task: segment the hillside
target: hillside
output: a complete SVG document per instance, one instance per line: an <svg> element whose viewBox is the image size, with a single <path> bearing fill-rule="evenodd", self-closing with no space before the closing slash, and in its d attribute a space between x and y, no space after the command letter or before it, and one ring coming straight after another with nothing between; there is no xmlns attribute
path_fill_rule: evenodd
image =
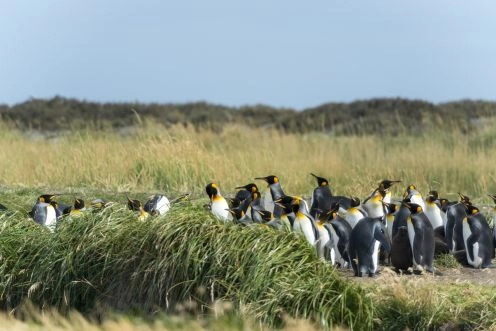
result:
<svg viewBox="0 0 496 331"><path fill-rule="evenodd" d="M100 103L59 97L48 99L32 99L12 106L0 105L0 120L20 130L33 129L43 131L53 131L66 130L80 127L96 129L111 128L124 128L135 125L138 121L150 121L168 126L176 124L192 125L197 128L204 128L220 131L225 124L241 124L250 126L275 128L288 132L306 133L311 132L323 132L338 135L369 134L386 134L417 133L429 128L452 130L457 127L461 132L465 132L486 122L487 118L496 117L496 102L467 100L438 104L417 100L399 99L378 99L362 100L349 103L328 103L312 108L302 110L274 108L266 105L243 106L235 108L201 102L179 104L135 103Z"/></svg>

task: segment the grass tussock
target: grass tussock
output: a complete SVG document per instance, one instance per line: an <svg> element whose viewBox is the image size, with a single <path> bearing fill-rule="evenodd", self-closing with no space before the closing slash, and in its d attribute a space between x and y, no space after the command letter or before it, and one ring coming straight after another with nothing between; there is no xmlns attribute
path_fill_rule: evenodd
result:
<svg viewBox="0 0 496 331"><path fill-rule="evenodd" d="M143 124L138 130L126 135L109 132L94 133L87 131L59 136L49 140L27 136L16 131L4 130L0 134L0 184L8 186L41 187L88 187L101 190L187 192L202 194L205 183L214 180L219 182L224 192L230 192L235 187L253 181L253 177L277 174L286 191L293 194L309 194L315 184L310 172L329 177L335 194L366 196L383 178L402 179L406 184L415 183L423 193L435 188L442 194L454 198L459 191L489 201L485 194L496 191L496 172L491 157L496 151L496 144L492 143L496 124L485 127L472 134L431 132L420 136L410 135L393 137L383 136L334 136L323 134L287 134L276 130L227 125L220 133L177 126L166 128L157 125ZM394 194L399 196L404 189L404 184L394 188Z"/></svg>
<svg viewBox="0 0 496 331"><path fill-rule="evenodd" d="M232 302L240 310L269 325L281 325L284 315L313 320L324 326L344 325L361 329L371 328L373 321L372 302L357 285L343 280L330 266L316 259L314 251L292 233L278 232L266 227L244 228L234 225L226 225L214 219L200 207L195 207L183 202L166 215L149 222L137 222L133 214L121 207L108 208L100 213L77 219L65 219L55 233L51 233L16 213L2 218L0 224L0 304L3 309L14 310L27 299L41 307L56 307L63 312L75 308L83 312L90 312L103 306L126 311L137 309L152 313L158 309L173 311L184 308L184 302L192 302L197 312L207 311L219 300Z"/></svg>

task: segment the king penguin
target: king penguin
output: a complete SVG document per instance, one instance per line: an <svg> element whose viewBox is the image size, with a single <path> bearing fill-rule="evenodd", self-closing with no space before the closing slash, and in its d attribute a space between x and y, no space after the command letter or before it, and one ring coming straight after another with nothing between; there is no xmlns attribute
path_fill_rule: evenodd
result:
<svg viewBox="0 0 496 331"><path fill-rule="evenodd" d="M330 210L331 206L331 202L332 192L329 186L328 180L324 178L311 173L311 174L317 181L317 186L314 190L312 194L310 213L312 217L316 218L318 211L321 214L326 214Z"/></svg>
<svg viewBox="0 0 496 331"><path fill-rule="evenodd" d="M295 217L293 224L293 231L297 233L302 233L310 245L315 246L319 238L319 234L316 227L314 220L310 215L308 210L307 203L300 197L294 197L291 203Z"/></svg>
<svg viewBox="0 0 496 331"><path fill-rule="evenodd" d="M378 269L378 254L379 244L383 245L388 254L391 250L391 246L390 241L387 236L385 227L380 217L376 218L366 217L358 222L351 232L349 246L349 254L350 262L354 270L355 276L361 277L365 274L372 278L376 273ZM356 257L358 259L358 263L354 262Z"/></svg>
<svg viewBox="0 0 496 331"><path fill-rule="evenodd" d="M361 208L360 207L360 199L357 197L352 197L351 199L351 203L350 208L347 209L345 215L344 214L344 219L350 224L351 228L353 228L359 220L363 219L363 218L368 216L366 211Z"/></svg>
<svg viewBox="0 0 496 331"><path fill-rule="evenodd" d="M38 224L46 226L52 233L55 229L57 220L57 215L55 207L54 202L49 199L45 200L44 196L40 196L35 204L29 214L33 219Z"/></svg>
<svg viewBox="0 0 496 331"><path fill-rule="evenodd" d="M491 230L485 218L477 207L471 205L467 207L467 216L463 220L463 238L465 246L468 263L475 268L485 268L491 266L491 261L494 256L494 245Z"/></svg>
<svg viewBox="0 0 496 331"><path fill-rule="evenodd" d="M395 183L399 183L402 181L400 180L391 180L385 179L380 182L378 186L378 190L385 193L383 197L383 202L386 203L391 203L391 193L390 189Z"/></svg>
<svg viewBox="0 0 496 331"><path fill-rule="evenodd" d="M160 194L156 194L152 196L151 196L146 202L144 206L144 210L151 215L163 215L169 211L171 204L171 203L168 198L164 195Z"/></svg>
<svg viewBox="0 0 496 331"><path fill-rule="evenodd" d="M447 220L445 228L445 238L448 249L452 252L463 251L465 248L463 237L463 219L467 216L466 212L467 206L471 205L470 199L466 196L458 192L460 198L459 202L448 207L446 212L447 216Z"/></svg>
<svg viewBox="0 0 496 331"><path fill-rule="evenodd" d="M396 234L392 240L390 257L391 261L391 264L395 269L398 274L400 271L407 272L409 268L413 266L413 260L412 251L409 239L408 230L406 226L402 226L398 228L398 229Z"/></svg>
<svg viewBox="0 0 496 331"><path fill-rule="evenodd" d="M231 221L233 217L229 211L229 206L227 202L220 192L219 188L216 183L209 183L206 187L206 192L210 199L210 209L214 216L223 221Z"/></svg>
<svg viewBox="0 0 496 331"><path fill-rule="evenodd" d="M438 199L439 199L438 192L431 190L428 194L426 198L425 204L425 208L424 212L431 224L435 232L439 228L443 228L444 224L442 216L442 211L439 204Z"/></svg>
<svg viewBox="0 0 496 331"><path fill-rule="evenodd" d="M84 200L79 198L76 198L74 202L73 207L71 207L71 209L69 213L69 216L74 217L80 217L86 209Z"/></svg>
<svg viewBox="0 0 496 331"><path fill-rule="evenodd" d="M331 208L331 210L328 216L328 221L325 226L331 234L333 240L335 255L336 262L343 268L349 266L349 262L350 260L348 252L349 242L352 229L348 222L338 214L339 208L340 208L339 203L335 203Z"/></svg>
<svg viewBox="0 0 496 331"><path fill-rule="evenodd" d="M127 196L127 204L128 208L136 213L137 218L139 221L143 221L147 220L150 216L150 214L144 210L142 203L139 200L135 199L131 199Z"/></svg>
<svg viewBox="0 0 496 331"><path fill-rule="evenodd" d="M283 190L280 184L279 179L277 176L273 175L268 175L270 176L262 177L258 177L254 179L257 180L262 180L266 181L269 186L272 199L272 201L275 201L281 198L286 195ZM274 204L274 208L273 213L276 218L280 217L283 211L281 206L275 205Z"/></svg>
<svg viewBox="0 0 496 331"><path fill-rule="evenodd" d="M333 236L333 232L329 230L326 226L327 216L327 212L326 214L318 212L316 216L317 216L315 223L318 234L319 239L317 243L317 251L318 255L321 260L326 260L330 261L333 266L335 263L335 249L333 240L334 240Z"/></svg>
<svg viewBox="0 0 496 331"><path fill-rule="evenodd" d="M424 269L429 272L433 273L435 272L433 264L435 249L434 231L431 224L424 213L420 205L413 203L408 203L407 205L410 211L411 215L408 217L407 224L408 235L412 251L414 271L421 273Z"/></svg>

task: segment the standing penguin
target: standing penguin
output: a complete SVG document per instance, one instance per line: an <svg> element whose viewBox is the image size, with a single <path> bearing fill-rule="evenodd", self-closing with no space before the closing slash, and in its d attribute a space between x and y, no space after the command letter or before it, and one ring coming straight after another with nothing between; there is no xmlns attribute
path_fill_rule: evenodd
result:
<svg viewBox="0 0 496 331"><path fill-rule="evenodd" d="M468 263L475 268L485 268L491 266L491 260L494 256L494 245L491 230L485 218L476 206L467 206L467 214L468 216L463 219L463 236Z"/></svg>
<svg viewBox="0 0 496 331"><path fill-rule="evenodd" d="M390 189L395 183L399 183L402 181L400 180L389 180L385 179L380 182L378 186L378 190L381 192L384 192L383 198L383 202L386 203L390 203L391 201L391 193Z"/></svg>
<svg viewBox="0 0 496 331"><path fill-rule="evenodd" d="M368 216L366 212L361 208L360 207L360 199L357 197L352 197L351 200L351 204L350 208L347 209L345 214L344 217L346 221L350 224L351 228L353 228L359 220L363 219L363 218Z"/></svg>
<svg viewBox="0 0 496 331"><path fill-rule="evenodd" d="M400 226L395 236L392 240L391 249L390 260L391 258L391 264L395 269L398 274L401 271L407 272L409 268L413 266L413 258L412 251L409 239L408 230L406 226Z"/></svg>
<svg viewBox="0 0 496 331"><path fill-rule="evenodd" d="M328 221L325 226L331 234L333 241L336 263L340 263L338 264L343 268L350 264L349 263L350 259L348 251L349 246L349 242L352 229L348 222L337 213L340 207L338 203L335 203L331 208L331 210L328 216Z"/></svg>
<svg viewBox="0 0 496 331"><path fill-rule="evenodd" d="M286 195L285 194L280 184L279 179L278 177L274 175L269 175L271 176L262 177L258 177L254 179L257 180L262 180L266 181L269 186L272 199L272 201L276 201ZM281 206L275 205L274 204L274 208L273 213L275 217L280 217L283 211Z"/></svg>
<svg viewBox="0 0 496 331"><path fill-rule="evenodd" d="M302 233L310 245L315 246L319 238L319 234L314 223L314 219L310 216L306 202L302 198L298 197L294 197L292 203L293 211L295 215L295 218L293 222L293 231L297 233Z"/></svg>
<svg viewBox="0 0 496 331"><path fill-rule="evenodd" d="M219 219L223 221L232 221L232 215L229 211L229 207L227 202L221 194L217 184L213 183L209 183L206 187L206 192L209 197L211 202L210 207L212 213Z"/></svg>
<svg viewBox="0 0 496 331"><path fill-rule="evenodd" d="M393 233L392 235L393 230L395 217L400 208L397 204L391 203L385 203L386 211L386 221L387 227L386 225L388 235L390 239L393 238Z"/></svg>
<svg viewBox="0 0 496 331"><path fill-rule="evenodd" d="M434 273L433 261L434 259L435 247L434 232L431 224L424 213L420 205L412 203L407 204L411 214L407 221L407 226L409 239L412 251L414 271L421 272L425 269L429 272Z"/></svg>
<svg viewBox="0 0 496 331"><path fill-rule="evenodd" d="M437 191L433 191L431 190L428 194L426 198L425 204L425 208L424 212L431 224L435 232L439 228L443 228L444 224L442 215L442 211L438 202L439 197Z"/></svg>
<svg viewBox="0 0 496 331"><path fill-rule="evenodd" d="M317 252L320 259L330 261L333 266L335 263L335 251L333 233L326 227L327 215L319 212L317 214L317 218L315 222L316 228L318 232L319 239L317 243Z"/></svg>
<svg viewBox="0 0 496 331"><path fill-rule="evenodd" d="M326 213L330 210L331 206L331 202L332 192L329 186L328 180L324 178L311 173L312 176L316 178L318 186L315 188L312 194L310 213L312 217L316 218L318 211L322 214Z"/></svg>
<svg viewBox="0 0 496 331"><path fill-rule="evenodd" d="M349 246L349 255L350 261L356 276L361 277L365 274L372 278L376 273L378 268L378 254L379 244L380 242L388 253L392 250L389 239L387 237L385 228L381 218L373 218L367 217L358 222L351 232ZM358 258L358 266L355 260L355 258Z"/></svg>
<svg viewBox="0 0 496 331"><path fill-rule="evenodd" d="M467 206L471 205L470 200L467 196L462 194L458 193L460 198L459 202L448 207L446 212L447 216L447 220L445 228L445 238L448 249L452 252L460 251L465 249L463 237L463 219L467 216L466 211Z"/></svg>

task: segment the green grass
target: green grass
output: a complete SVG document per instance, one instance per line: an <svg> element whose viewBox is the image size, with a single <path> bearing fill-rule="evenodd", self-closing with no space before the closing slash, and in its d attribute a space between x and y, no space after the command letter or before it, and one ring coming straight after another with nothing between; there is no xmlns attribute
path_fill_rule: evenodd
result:
<svg viewBox="0 0 496 331"><path fill-rule="evenodd" d="M125 311L141 310L150 313L159 310L174 311L178 305L193 300L199 312L206 311L218 300L230 301L240 310L269 325L280 326L285 315L313 320L324 326L344 325L358 329L367 329L373 326L373 304L360 287L341 278L333 268L317 259L314 251L292 233L278 232L266 227L246 228L219 222L201 207L182 202L164 217L159 217L149 222L137 222L133 214L120 205L77 219L64 219L54 234L35 224L21 213L2 216L0 220L0 254L2 258L0 269L0 306L4 309L14 309L28 299L40 307L55 307L63 312L75 309L87 314L102 306Z"/></svg>

